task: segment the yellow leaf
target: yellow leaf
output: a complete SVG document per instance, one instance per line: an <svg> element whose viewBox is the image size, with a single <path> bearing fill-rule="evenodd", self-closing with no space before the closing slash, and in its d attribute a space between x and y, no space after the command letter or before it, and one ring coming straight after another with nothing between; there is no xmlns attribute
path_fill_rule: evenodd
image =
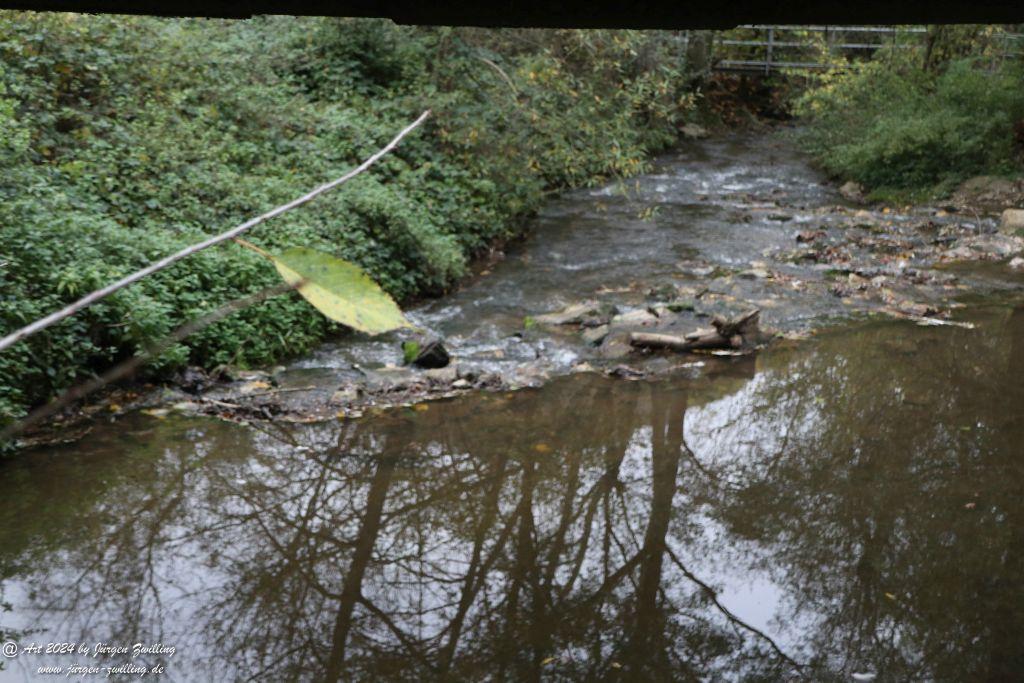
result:
<svg viewBox="0 0 1024 683"><path fill-rule="evenodd" d="M305 299L330 319L371 335L411 326L393 299L357 265L322 252L304 247L293 247L276 256L268 253L240 239L239 243L271 260L284 280L295 287Z"/></svg>
<svg viewBox="0 0 1024 683"><path fill-rule="evenodd" d="M538 443L533 446L533 450L539 453L544 454L549 453L553 450L548 444L542 443Z"/></svg>

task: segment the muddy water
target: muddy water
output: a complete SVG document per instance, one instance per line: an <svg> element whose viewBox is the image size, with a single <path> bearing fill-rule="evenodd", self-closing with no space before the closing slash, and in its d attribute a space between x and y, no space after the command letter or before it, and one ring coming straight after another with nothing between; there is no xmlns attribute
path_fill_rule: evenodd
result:
<svg viewBox="0 0 1024 683"><path fill-rule="evenodd" d="M129 667L112 679L139 678L137 671L163 665L162 681L265 680L785 680L850 681L854 674L875 674L878 681L1017 681L1024 662L1024 304L1009 284L1004 293L960 312L975 330L876 320L849 322L803 342L779 342L755 357L703 360L653 380L623 381L588 372L558 378L541 388L504 393L474 393L355 419L300 425L239 425L206 418L131 416L97 429L79 444L31 452L0 466L0 578L3 638L19 644L82 643L89 654L21 654L5 660L0 680L56 680L38 667L59 666ZM681 155L641 182L639 193L662 194L660 218L633 223L611 189L562 198L542 217L534 240L470 288L416 313L454 338L463 356L495 359L483 351L505 343L511 319L687 259L745 258L780 237L781 229L758 221L746 239L729 219L729 183L771 194L781 165L794 204L832 201L797 157L730 168L728 143L713 143ZM352 363L384 362L384 344L326 348L293 371L314 374ZM690 232L667 218L684 192L697 193L688 215L703 215ZM137 642L158 652L93 655L96 645L130 647ZM683 182L684 167L702 169ZM615 246L613 228L628 232Z"/></svg>

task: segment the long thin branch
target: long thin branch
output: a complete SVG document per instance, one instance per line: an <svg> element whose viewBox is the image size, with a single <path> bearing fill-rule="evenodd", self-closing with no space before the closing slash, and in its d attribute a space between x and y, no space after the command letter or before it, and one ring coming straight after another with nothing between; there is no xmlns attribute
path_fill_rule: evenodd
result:
<svg viewBox="0 0 1024 683"><path fill-rule="evenodd" d="M514 101L518 102L519 92L515 84L505 71L495 62L487 58L478 55L478 59L479 59L496 71L509 87Z"/></svg>
<svg viewBox="0 0 1024 683"><path fill-rule="evenodd" d="M0 339L0 352L19 341L73 315L92 304L120 290L193 254L231 239L264 222L311 201L320 195L339 186L368 169L382 157L395 148L405 136L420 125L430 114L430 110L426 110L413 122L395 136L389 143L358 166L342 176L317 188L290 202L249 220L225 232L185 248L86 296L62 309L35 321Z"/></svg>
<svg viewBox="0 0 1024 683"><path fill-rule="evenodd" d="M194 333L226 317L251 305L292 290L298 285L283 283L229 303L183 325L149 349L118 364L103 374L70 389L53 401L38 408L21 420L11 424L0 432L1 443L52 415L78 400L110 383L117 381L129 375L151 359L160 355L174 345Z"/></svg>
<svg viewBox="0 0 1024 683"><path fill-rule="evenodd" d="M686 577L698 585L721 613L733 624L750 632L766 641L779 657L798 670L802 670L806 666L798 662L783 651L780 647L769 635L741 619L727 608L719 601L717 592L708 584L697 577L688 570L671 548L665 547L666 553Z"/></svg>

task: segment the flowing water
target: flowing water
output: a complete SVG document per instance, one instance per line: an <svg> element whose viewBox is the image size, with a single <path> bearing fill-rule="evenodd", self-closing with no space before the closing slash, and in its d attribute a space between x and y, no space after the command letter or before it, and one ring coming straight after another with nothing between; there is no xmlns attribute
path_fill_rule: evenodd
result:
<svg viewBox="0 0 1024 683"><path fill-rule="evenodd" d="M851 320L803 342L778 342L756 356L694 363L654 380L624 381L589 372L560 376L541 388L502 393L473 393L342 422L241 425L205 418L135 414L98 427L80 443L36 450L0 465L1 630L22 651L4 662L2 681L107 678L125 680L162 665L161 681L269 680L645 680L982 681L1020 680L1024 667L1024 300L1012 279L959 314L977 328L923 327L901 321ZM501 368L530 357L569 367L580 352L572 341L523 340L510 334L525 316L699 260L743 266L793 235L772 219L734 219L781 192L797 214L836 200L782 140L760 139L706 143L664 159L625 196L615 187L563 196L538 219L534 236L483 278L413 314L447 335L460 358ZM393 360L393 343L350 341L327 346L289 371L308 378ZM823 299L771 310L778 325L838 314L834 300ZM635 218L636 203L661 206L655 221ZM48 643L74 643L74 653L45 654ZM92 675L66 674L71 665L97 667ZM127 653L96 652L96 645L129 648ZM39 673L40 666L64 667L60 674Z"/></svg>

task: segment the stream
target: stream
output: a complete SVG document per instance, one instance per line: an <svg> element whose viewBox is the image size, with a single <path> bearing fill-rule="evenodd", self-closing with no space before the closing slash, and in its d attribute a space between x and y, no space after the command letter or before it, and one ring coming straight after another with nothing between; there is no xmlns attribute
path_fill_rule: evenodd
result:
<svg viewBox="0 0 1024 683"><path fill-rule="evenodd" d="M913 301L939 302L962 326L925 326L871 313L886 302L834 292L837 270L790 258L795 233L815 228L827 239L882 222L911 246L955 224L985 238L994 224L930 208L864 212L844 204L780 132L687 143L637 180L563 194L535 218L530 237L460 290L412 310L411 318L441 335L462 368L511 375L542 367L545 382L515 391L480 391L344 418L239 424L204 416L133 412L97 426L79 443L36 448L0 464L0 631L18 652L3 659L0 681L73 679L455 681L534 680L687 681L1010 681L1024 670L1024 277L995 262L919 269ZM766 325L793 334L750 356L674 358L666 371L631 382L600 372L601 355L573 330L523 330L523 320L589 298L640 310L663 281L710 290L678 324L756 304ZM394 336L335 340L280 372L280 387L312 387L302 401L321 401L354 374L401 363ZM894 279L918 263L885 245L897 268L873 275Z"/></svg>

